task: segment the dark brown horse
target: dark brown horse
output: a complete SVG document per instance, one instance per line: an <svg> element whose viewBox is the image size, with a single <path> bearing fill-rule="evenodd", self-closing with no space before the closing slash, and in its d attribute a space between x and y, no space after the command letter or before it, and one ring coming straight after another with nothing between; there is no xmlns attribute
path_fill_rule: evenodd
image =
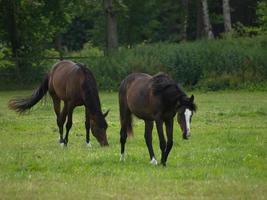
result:
<svg viewBox="0 0 267 200"><path fill-rule="evenodd" d="M60 144L68 145L68 135L72 125L72 119L73 111L76 106L84 105L86 114L85 126L86 128L86 143L90 146L90 125L91 123L92 133L101 145L108 145L106 134L107 124L105 118L108 113L103 114L101 110L101 106L96 83L94 76L86 66L69 61L61 61L54 65L50 73L47 74L38 89L35 90L31 96L21 99L16 99L10 100L9 105L10 108L20 113L28 110L41 100L48 90L51 97L52 97L54 108L57 118L57 123L60 135ZM67 118L65 137L63 139L63 127ZM61 112L61 101L63 101L64 105Z"/></svg>
<svg viewBox="0 0 267 200"><path fill-rule="evenodd" d="M166 74L160 73L154 76L142 73L135 73L130 75L122 81L119 91L119 100L120 114L121 128L120 132L121 152L121 160L125 160L125 145L127 137L127 132L129 135L132 131L132 114L145 121L145 132L144 134L150 157L152 164L157 164L152 145L152 135L153 123L155 120L157 129L160 144L161 153L161 163L165 166L169 152L170 152L173 145L173 119L178 111L178 121L182 130L184 139L188 139L190 132L190 124L192 115L196 108L193 95L189 98L173 80L169 78ZM167 138L167 144L164 135L163 128L163 124L165 122Z"/></svg>

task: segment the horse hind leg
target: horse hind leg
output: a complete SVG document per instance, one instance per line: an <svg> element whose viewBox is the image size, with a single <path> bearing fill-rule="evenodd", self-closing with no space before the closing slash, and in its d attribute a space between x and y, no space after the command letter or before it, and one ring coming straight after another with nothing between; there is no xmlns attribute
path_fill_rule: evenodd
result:
<svg viewBox="0 0 267 200"><path fill-rule="evenodd" d="M73 112L74 107L73 106L69 104L68 106L68 110L67 114L68 118L66 125L66 132L64 140L64 145L67 146L68 142L68 138L69 132L72 126L73 122L72 120Z"/></svg>
<svg viewBox="0 0 267 200"><path fill-rule="evenodd" d="M125 127L121 127L120 134L121 151L121 156L120 160L123 161L125 161L125 145L127 138L127 134L126 129Z"/></svg>
<svg viewBox="0 0 267 200"><path fill-rule="evenodd" d="M65 102L62 110L60 114L60 116L58 122L59 129L60 135L60 141L59 141L61 145L65 145L63 144L65 143L63 138L64 126L66 120L67 114L67 105Z"/></svg>
<svg viewBox="0 0 267 200"><path fill-rule="evenodd" d="M126 100L120 96L119 102L120 106L120 121L121 125L120 134L121 152L121 159L119 160L124 161L125 159L125 145L127 138L128 135L131 134L132 134L132 118L131 113L127 105L126 104Z"/></svg>
<svg viewBox="0 0 267 200"><path fill-rule="evenodd" d="M62 144L64 143L63 134L63 126L65 122L66 116L66 109L65 104L63 109L61 113L60 111L61 106L60 99L55 95L51 95L53 102L54 109L57 119L57 126L58 124L60 138L59 139L59 143Z"/></svg>
<svg viewBox="0 0 267 200"><path fill-rule="evenodd" d="M128 133L133 132L131 130L131 124L128 124L132 122L130 121L129 117L131 117L131 115L130 111L126 111L126 112L120 114L121 116L121 124L120 135L121 151L121 161L124 161L125 159L125 146L128 134ZM128 131L130 130L130 132ZM130 126L130 129L129 128Z"/></svg>

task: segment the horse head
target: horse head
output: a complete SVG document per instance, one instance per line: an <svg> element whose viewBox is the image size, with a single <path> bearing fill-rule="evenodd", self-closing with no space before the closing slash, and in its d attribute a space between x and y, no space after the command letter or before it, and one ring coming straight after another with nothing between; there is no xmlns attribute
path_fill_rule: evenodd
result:
<svg viewBox="0 0 267 200"><path fill-rule="evenodd" d="M107 136L106 131L108 126L105 118L108 114L109 110L107 112L103 113L99 113L92 117L90 123L91 123L91 127L92 133L97 140L100 144L102 146L108 146Z"/></svg>
<svg viewBox="0 0 267 200"><path fill-rule="evenodd" d="M190 98L188 97L183 97L179 102L178 106L178 110L177 119L181 129L183 133L183 139L188 139L190 136L190 126L193 114L196 110L196 105L194 102L194 96L193 94Z"/></svg>

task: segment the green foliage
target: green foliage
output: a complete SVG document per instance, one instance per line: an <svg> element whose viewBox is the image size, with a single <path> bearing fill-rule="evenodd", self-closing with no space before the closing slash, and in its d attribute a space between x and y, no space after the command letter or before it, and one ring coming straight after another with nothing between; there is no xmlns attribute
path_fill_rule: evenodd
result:
<svg viewBox="0 0 267 200"><path fill-rule="evenodd" d="M233 25L233 30L230 36L237 37L235 38L244 37L251 37L259 35L265 34L265 31L262 26L246 26L239 22L237 22L237 23ZM223 33L222 35L224 35Z"/></svg>
<svg viewBox="0 0 267 200"><path fill-rule="evenodd" d="M3 89L1 88L7 89L7 83L12 80L14 80L15 74L15 61L13 60L7 59L12 55L11 50L11 49L0 43L0 80L0 88ZM3 86L2 88L1 86L2 84Z"/></svg>
<svg viewBox="0 0 267 200"><path fill-rule="evenodd" d="M83 49L80 51L73 52L69 53L70 56L77 57L91 57L96 58L104 56L103 51L102 51L98 48L93 46L92 43L88 42L83 45Z"/></svg>
<svg viewBox="0 0 267 200"><path fill-rule="evenodd" d="M255 9L256 13L256 18L258 19L254 20L258 23L247 25L245 25L238 21L233 25L234 29L233 36L236 37L245 37L259 35L266 35L267 31L267 2L264 0L260 1L258 1Z"/></svg>
<svg viewBox="0 0 267 200"><path fill-rule="evenodd" d="M257 15L260 26L262 30L262 32L267 33L267 2L258 2L257 9Z"/></svg>
<svg viewBox="0 0 267 200"><path fill-rule="evenodd" d="M13 66L14 66L14 62L11 61L6 59L6 57L10 57L11 55L12 54L10 49L2 44L0 44L0 71L5 69L10 68Z"/></svg>
<svg viewBox="0 0 267 200"><path fill-rule="evenodd" d="M45 1L41 0L28 1L20 0L14 1L4 0L0 2L1 20L0 31L0 41L12 50L10 56L5 58L5 62L13 62L15 67L9 67L6 64L7 72L11 75L4 79L1 79L1 83L9 79L14 82L16 80L25 83L31 83L42 78L44 68L42 67L47 63L43 59L48 53L52 47L53 42L56 37L63 32L64 32L68 24L71 23L74 13L71 9L73 5L74 1L69 2L65 0L53 1L49 0Z"/></svg>
<svg viewBox="0 0 267 200"><path fill-rule="evenodd" d="M72 7L75 11L76 16L73 18L72 23L70 23L63 35L63 43L69 51L76 51L82 49L84 43L91 42L95 46L104 48L105 40L105 28L106 28L104 11L103 8L103 1L93 0L95 1L77 0L76 4Z"/></svg>
<svg viewBox="0 0 267 200"><path fill-rule="evenodd" d="M150 74L154 74L160 71L168 73L178 82L185 86L214 90L230 88L238 88L249 87L251 84L256 86L264 83L267 78L267 62L266 58L267 40L265 36L252 38L241 38L218 40L204 40L196 42L188 42L177 44L160 43L154 44L141 44L131 48L120 48L117 53L107 57L100 54L91 58L82 60L82 62L86 63L96 76L100 88L105 89L117 89L120 83L129 73L136 72L145 72Z"/></svg>
<svg viewBox="0 0 267 200"><path fill-rule="evenodd" d="M87 63L94 72L99 80L100 88L107 89L116 89L123 78L132 72L139 71L147 72L152 74L161 71L169 72L178 82L188 86L216 89L229 87L234 88L263 81L266 77L266 63L264 59L264 49L259 43L265 44L265 40L260 38L231 40L228 36L243 37L265 34L267 29L266 24L266 0L257 1L253 0L231 1L231 15L233 24L236 24L234 34L225 35L226 40L218 41L200 41L193 43L168 44L167 42L181 42L184 24L187 24L187 40L195 39L197 34L196 20L201 16L197 14L200 8L197 4L200 1L188 1L188 10L182 1L171 0L167 1L161 0L144 1L140 0L113 0L114 12L117 18L119 42L121 46L118 52L108 57L104 57L102 50L105 45L106 26L105 15L103 8L103 1L95 0L91 1L83 0L33 0L29 1L21 0L12 1L8 0L1 0L0 5L0 41L1 45L0 50L0 62L1 74L10 74L7 78L1 75L0 84L4 85L8 79L14 81L16 79L25 83L30 83L38 81L55 60L47 60L42 58L52 55L59 55L53 48L72 56L80 55L89 59L76 59L78 61ZM211 21L215 36L220 35L223 30L222 5L221 1L208 0Z"/></svg>

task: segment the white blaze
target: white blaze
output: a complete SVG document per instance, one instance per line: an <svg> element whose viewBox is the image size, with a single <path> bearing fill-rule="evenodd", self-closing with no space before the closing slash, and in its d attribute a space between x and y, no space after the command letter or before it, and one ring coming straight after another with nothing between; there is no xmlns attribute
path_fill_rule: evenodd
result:
<svg viewBox="0 0 267 200"><path fill-rule="evenodd" d="M186 125L187 133L191 132L190 131L190 118L192 114L192 111L188 110L190 109L185 109L185 114L184 112L185 116Z"/></svg>

